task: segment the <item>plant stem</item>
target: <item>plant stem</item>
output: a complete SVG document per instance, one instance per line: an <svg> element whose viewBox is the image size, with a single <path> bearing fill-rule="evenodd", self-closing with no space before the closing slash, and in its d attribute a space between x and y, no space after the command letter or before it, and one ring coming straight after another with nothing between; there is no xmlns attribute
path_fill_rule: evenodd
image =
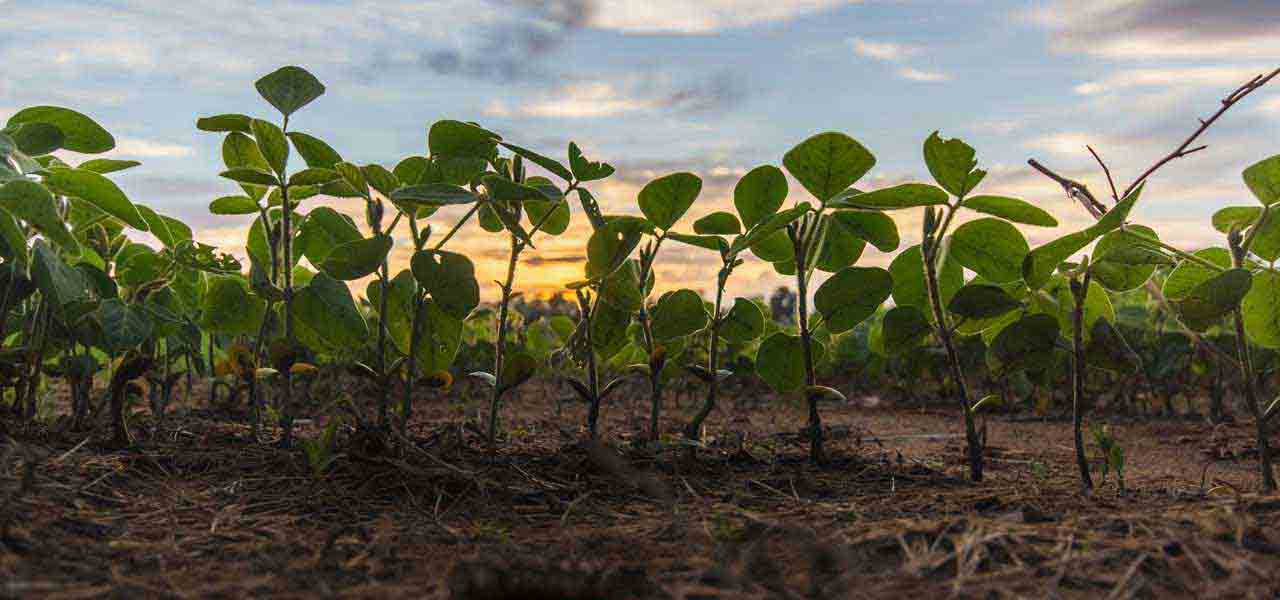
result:
<svg viewBox="0 0 1280 600"><path fill-rule="evenodd" d="M592 441L597 439L600 405L599 382L595 350L592 338L592 324L601 294L597 293L595 297L589 306L585 303L580 304L585 310L584 318L586 325L585 334L588 356L588 389L591 397L588 413L588 426L589 436Z"/></svg>
<svg viewBox="0 0 1280 600"><path fill-rule="evenodd" d="M708 368L711 378L708 385L708 391L704 404L688 425L685 432L686 438L692 441L700 441L703 424L716 405L718 398L719 383L718 368L718 350L723 296L728 277L734 264L730 261L724 264L718 277L717 291L711 328Z"/></svg>
<svg viewBox="0 0 1280 600"><path fill-rule="evenodd" d="M816 385L816 372L813 359L811 333L809 329L807 289L809 270L810 245L813 240L814 227L819 226L821 216L810 212L803 217L798 227L789 227L793 245L798 293L797 302L797 321L802 342L805 371L806 396L809 414L808 425L810 441L810 461L815 464L820 464L824 459L822 423L818 408L818 396L809 392L809 388Z"/></svg>
<svg viewBox="0 0 1280 600"><path fill-rule="evenodd" d="M289 189L287 172L280 173L282 205L282 228L281 243L283 258L282 271L283 314L286 349L289 358L286 362L283 377L285 382L279 417L282 433L281 445L287 448L292 445L292 390L293 376L291 367L296 358L295 342L292 321L293 281L292 275L293 265L291 219L292 208L289 196ZM282 132L288 133L289 118L286 114L283 120Z"/></svg>
<svg viewBox="0 0 1280 600"><path fill-rule="evenodd" d="M982 443L977 431L962 365L959 355L956 349L942 299L937 271L938 247L946 232L946 224L950 223L961 202L958 201L949 206L949 212L942 226L935 232L926 230L922 249L926 287L931 307L936 323L938 336L947 354L950 371L956 387L963 418L971 481L982 482L984 463Z"/></svg>
<svg viewBox="0 0 1280 600"><path fill-rule="evenodd" d="M488 442L491 448L496 447L496 441L498 422L498 414L503 390L502 386L505 352L505 341L508 331L508 318L509 308L518 260L523 247L514 234L510 234L511 247L505 281L502 285L502 296L500 305L497 341L495 349L494 375L495 381L491 396L488 435Z"/></svg>
<svg viewBox="0 0 1280 600"><path fill-rule="evenodd" d="M650 415L650 440L656 443L660 438L659 425L663 388L661 377L662 364L658 364L656 370L652 359L655 351L655 344L652 332L652 326L647 307L648 292L647 283L660 246L666 236L659 236L654 243L643 255L643 262L639 280L642 297L638 317L642 330L646 353L650 358L650 371L649 375L651 408Z"/></svg>
<svg viewBox="0 0 1280 600"><path fill-rule="evenodd" d="M1235 343L1238 360L1241 370L1242 383L1248 407L1255 421L1256 442L1259 454L1260 476L1264 493L1274 493L1277 488L1269 445L1269 434L1268 419L1261 404L1257 375L1248 344L1242 308L1237 305L1233 311L1233 317L1235 332ZM1239 239L1232 235L1231 247L1233 266L1240 269L1244 263L1248 248L1238 243Z"/></svg>
<svg viewBox="0 0 1280 600"><path fill-rule="evenodd" d="M1071 290L1074 302L1072 314L1073 331L1072 346L1073 353L1072 368L1073 398L1072 406L1073 422L1073 437L1077 464L1080 471L1081 483L1086 494L1094 489L1085 452L1083 438L1081 405L1084 399L1085 388L1084 383L1086 364L1086 359L1083 339L1084 319L1084 306L1090 283L1090 273L1085 273L1083 285L1075 278L1071 279Z"/></svg>

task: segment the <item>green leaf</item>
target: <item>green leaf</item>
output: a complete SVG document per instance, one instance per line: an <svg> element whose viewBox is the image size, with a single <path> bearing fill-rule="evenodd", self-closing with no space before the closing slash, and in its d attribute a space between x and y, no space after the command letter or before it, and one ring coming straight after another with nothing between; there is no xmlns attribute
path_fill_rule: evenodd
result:
<svg viewBox="0 0 1280 600"><path fill-rule="evenodd" d="M638 203L642 212L654 225L663 230L670 229L688 210L701 192L702 180L691 173L683 172L665 176L650 182L643 187L639 194Z"/></svg>
<svg viewBox="0 0 1280 600"><path fill-rule="evenodd" d="M45 187L33 181L25 179L15 179L0 187L0 207L13 216L27 222L60 247L70 252L75 252L79 246L76 240L67 230L57 211L54 197Z"/></svg>
<svg viewBox="0 0 1280 600"><path fill-rule="evenodd" d="M1193 331L1202 332L1241 305L1251 287L1253 278L1247 269L1230 269L1198 285L1183 296L1171 302L1183 323ZM1271 297L1270 302L1276 301Z"/></svg>
<svg viewBox="0 0 1280 600"><path fill-rule="evenodd" d="M627 332L631 319L631 314L608 303L599 303L591 319L591 340L593 348L602 358L607 359L618 353L627 343Z"/></svg>
<svg viewBox="0 0 1280 600"><path fill-rule="evenodd" d="M273 171L283 177L290 154L290 148L289 143L282 129L272 123L259 119L254 119L251 125L252 131L259 148Z"/></svg>
<svg viewBox="0 0 1280 600"><path fill-rule="evenodd" d="M51 247L42 240L36 240L32 246L31 271L31 279L47 300L57 307L62 308L76 302L86 301L90 299L88 283L79 270L67 265Z"/></svg>
<svg viewBox="0 0 1280 600"><path fill-rule="evenodd" d="M439 304L440 309L458 319L463 319L472 312L479 303L479 288L472 261L464 255L446 251L430 250L423 250L415 253L411 260L412 274L419 283Z"/></svg>
<svg viewBox="0 0 1280 600"><path fill-rule="evenodd" d="M772 165L764 165L756 168L747 173L736 185L734 191L734 205L744 227L749 230L778 212L788 195L788 183L782 170Z"/></svg>
<svg viewBox="0 0 1280 600"><path fill-rule="evenodd" d="M794 262L794 248L786 230L779 230L762 239L750 248L751 252L760 259L770 262Z"/></svg>
<svg viewBox="0 0 1280 600"><path fill-rule="evenodd" d="M521 202L527 200L550 200L542 190L534 187L518 183L497 175L486 175L483 179L483 183L489 193L490 198L502 202Z"/></svg>
<svg viewBox="0 0 1280 600"><path fill-rule="evenodd" d="M1243 173L1243 178L1246 185L1264 206L1269 206L1280 203L1280 155L1276 155L1248 167Z"/></svg>
<svg viewBox="0 0 1280 600"><path fill-rule="evenodd" d="M397 179L393 173L382 166L377 164L371 164L360 168L366 180L371 187L384 197L390 198L392 194L400 185Z"/></svg>
<svg viewBox="0 0 1280 600"><path fill-rule="evenodd" d="M639 243L644 230L644 221L636 218L616 218L607 222L605 226L595 230L589 239L587 249L586 278L591 279L599 279L610 274L624 263Z"/></svg>
<svg viewBox="0 0 1280 600"><path fill-rule="evenodd" d="M1108 290L1119 292L1133 290L1145 284L1155 271L1157 265L1169 261L1159 262L1163 255L1149 250L1146 245L1128 231L1132 231L1153 239L1158 239L1156 232L1150 228L1139 225L1132 225L1123 230L1112 231L1101 238L1094 248L1094 262L1092 269L1094 279Z"/></svg>
<svg viewBox="0 0 1280 600"><path fill-rule="evenodd" d="M433 206L439 206L469 204L477 201L476 195L466 188L444 183L428 183L430 184L414 185L400 188L392 193L390 199L394 202L412 205Z"/></svg>
<svg viewBox="0 0 1280 600"><path fill-rule="evenodd" d="M861 256L865 248L866 243L847 229L841 222L829 214L821 216L826 228L823 238L823 243L815 266L819 270L826 272L836 272L855 263Z"/></svg>
<svg viewBox="0 0 1280 600"><path fill-rule="evenodd" d="M587 160L576 143L570 142L568 149L568 156L572 173L581 183L603 179L612 175L615 171L614 167L607 163Z"/></svg>
<svg viewBox="0 0 1280 600"><path fill-rule="evenodd" d="M644 301L648 291L652 289L654 275L650 271L648 284L642 292L639 279L640 273L640 266L638 260L632 259L603 279L599 287L600 299L622 310L630 312L638 311Z"/></svg>
<svg viewBox="0 0 1280 600"><path fill-rule="evenodd" d="M981 195L968 198L962 203L963 207L974 211L999 217L1012 222L1043 227L1057 227L1058 221L1046 211L1027 202L1016 198L988 195Z"/></svg>
<svg viewBox="0 0 1280 600"><path fill-rule="evenodd" d="M418 318L417 365L421 372L428 374L448 370L458 351L465 322L452 316L441 308L434 300L429 299L420 305Z"/></svg>
<svg viewBox="0 0 1280 600"><path fill-rule="evenodd" d="M877 212L849 210L840 210L834 213L834 217L853 235L860 239L870 243L882 252L891 252L897 249L900 243L900 236L895 222L887 215Z"/></svg>
<svg viewBox="0 0 1280 600"><path fill-rule="evenodd" d="M309 168L290 175L289 182L290 187L299 186L310 186L327 184L340 178L340 175L334 170L322 168ZM291 201L293 197L291 193Z"/></svg>
<svg viewBox="0 0 1280 600"><path fill-rule="evenodd" d="M372 274L378 269L392 247L392 238L386 234L344 243L337 246L327 255L319 266L320 270L337 279L344 280L353 280Z"/></svg>
<svg viewBox="0 0 1280 600"><path fill-rule="evenodd" d="M1061 335L1069 339L1074 333L1073 314L1074 300L1068 279L1062 276L1055 276L1042 294L1032 296L1033 301L1041 312L1054 316L1060 325ZM1088 341L1094 323L1099 319L1115 320L1115 310L1105 289L1098 282L1092 281L1087 291L1083 307L1084 337Z"/></svg>
<svg viewBox="0 0 1280 600"><path fill-rule="evenodd" d="M753 341L763 333L765 325L764 314L758 305L750 300L742 298L736 298L733 306L722 319L719 325L719 337L730 343L744 344Z"/></svg>
<svg viewBox="0 0 1280 600"><path fill-rule="evenodd" d="M1021 266L1021 274L1028 287L1035 289L1043 287L1060 265L1070 257L1090 244L1096 237L1088 230L1077 232L1056 239L1034 249L1027 253Z"/></svg>
<svg viewBox="0 0 1280 600"><path fill-rule="evenodd" d="M255 87L265 100L287 117L324 94L325 86L313 75L304 69L296 66L285 66L265 76L256 82Z"/></svg>
<svg viewBox="0 0 1280 600"><path fill-rule="evenodd" d="M839 271L820 286L814 296L814 307L823 316L824 324L833 333L840 333L850 330L873 314L890 296L893 289L893 279L889 272L880 268L870 268L848 267Z"/></svg>
<svg viewBox="0 0 1280 600"><path fill-rule="evenodd" d="M1169 275L1166 279L1163 288L1164 295L1170 300L1176 300L1186 297L1196 288L1232 266L1232 261L1230 251L1224 248L1208 248L1193 253L1193 255L1210 263L1221 267L1222 271L1211 269L1198 263L1187 260L1182 261Z"/></svg>
<svg viewBox="0 0 1280 600"><path fill-rule="evenodd" d="M918 244L900 252L891 263L889 270L893 280L893 289L892 296L897 306L915 306L927 314L932 314L924 276L923 256ZM939 269L940 294L945 305L963 285L963 270L957 262L951 259L949 252L943 259Z"/></svg>
<svg viewBox="0 0 1280 600"><path fill-rule="evenodd" d="M1141 365L1141 359L1123 338L1120 333L1108 319L1102 318L1095 321L1087 337L1088 341L1085 348L1086 362L1089 367L1107 370L1122 374L1134 373Z"/></svg>
<svg viewBox="0 0 1280 600"><path fill-rule="evenodd" d="M1252 286L1242 302L1243 319L1246 332L1250 340L1259 346L1266 348L1280 348L1280 284L1280 273L1270 270L1264 270L1254 275Z"/></svg>
<svg viewBox="0 0 1280 600"><path fill-rule="evenodd" d="M533 376L540 365L539 361L529 353L521 349L509 355L503 366L500 389L507 390L513 389L527 381Z"/></svg>
<svg viewBox="0 0 1280 600"><path fill-rule="evenodd" d="M1280 259L1280 209L1272 208L1265 222L1260 225L1261 229L1257 233L1249 250L1253 254L1267 262L1274 262Z"/></svg>
<svg viewBox="0 0 1280 600"><path fill-rule="evenodd" d="M711 250L722 251L727 251L729 247L728 243L723 237L712 235L698 235L686 234L675 232L667 232L666 237L671 240L689 245Z"/></svg>
<svg viewBox="0 0 1280 600"><path fill-rule="evenodd" d="M935 181L954 196L964 197L987 175L984 171L976 169L976 150L958 138L943 139L936 130L924 143L923 153L926 164Z"/></svg>
<svg viewBox="0 0 1280 600"><path fill-rule="evenodd" d="M1123 226L1134 206L1140 197L1146 182L1140 184L1128 195L1100 218L1098 222L1087 230L1094 239Z"/></svg>
<svg viewBox="0 0 1280 600"><path fill-rule="evenodd" d="M686 288L663 294L653 310L652 323L653 336L656 340L664 341L689 335L706 327L708 320L708 316L702 298L695 292Z"/></svg>
<svg viewBox="0 0 1280 600"><path fill-rule="evenodd" d="M834 208L857 208L879 210L890 210L911 208L915 207L947 204L949 198L945 191L933 185L920 183L907 183L863 193L856 190L848 190L838 195L830 205Z"/></svg>
<svg viewBox="0 0 1280 600"><path fill-rule="evenodd" d="M744 234L734 239L729 253L736 254L765 240L770 236L781 231L788 225L806 213L812 210L812 206L805 201L791 208L776 213L749 230Z"/></svg>
<svg viewBox="0 0 1280 600"><path fill-rule="evenodd" d="M69 109L51 106L38 106L24 109L10 117L7 124L10 127L27 123L45 123L57 127L64 137L60 147L75 152L85 154L98 154L112 150L115 146L115 140L109 133L88 116Z"/></svg>
<svg viewBox="0 0 1280 600"><path fill-rule="evenodd" d="M989 284L971 283L958 290L949 303L947 309L952 313L969 319L982 320L998 317L1021 307L1021 303L1001 287Z"/></svg>
<svg viewBox="0 0 1280 600"><path fill-rule="evenodd" d="M369 327L356 305L348 286L321 271L315 275L307 285L295 292L292 307L293 329L299 341L313 349L336 354L352 354L367 343L370 335Z"/></svg>
<svg viewBox="0 0 1280 600"><path fill-rule="evenodd" d="M516 154L534 163L567 182L573 182L573 173L565 166L556 160L533 151L516 145L503 142L502 145Z"/></svg>
<svg viewBox="0 0 1280 600"><path fill-rule="evenodd" d="M101 210L140 231L147 231L147 225L133 204L119 188L109 179L95 172L77 169L60 169L52 170L45 178L46 184L64 195L81 198L94 205Z"/></svg>
<svg viewBox="0 0 1280 600"><path fill-rule="evenodd" d="M175 219L158 214L152 209L144 205L136 205L136 208L148 226L148 230L167 248L173 248L181 241L193 239L193 232L188 226Z"/></svg>
<svg viewBox="0 0 1280 600"><path fill-rule="evenodd" d="M153 328L147 314L142 310L134 308L118 299L107 299L99 305L96 317L102 329L103 338L107 348L115 352L120 352L141 345L151 337Z"/></svg>
<svg viewBox="0 0 1280 600"><path fill-rule="evenodd" d="M400 161L393 169L393 173L403 186L419 185L429 183L438 183L442 181L441 175L438 167L425 157L411 156Z"/></svg>
<svg viewBox="0 0 1280 600"><path fill-rule="evenodd" d="M803 340L798 336L780 332L769 336L761 343L756 356L755 364L758 375L774 390L781 393L791 392L802 388L805 383L805 354ZM814 362L818 363L826 352L821 343L814 343L811 347Z"/></svg>
<svg viewBox="0 0 1280 600"><path fill-rule="evenodd" d="M1259 207L1228 207L1215 212L1212 218L1213 227L1221 233L1229 233L1234 227L1243 230L1254 224L1261 215L1263 209Z"/></svg>
<svg viewBox="0 0 1280 600"><path fill-rule="evenodd" d="M571 218L569 204L566 200L529 200L522 204L527 213L531 229L537 223L542 223L541 231L549 235L555 236L563 233L568 229ZM552 212L550 216L546 216L548 212Z"/></svg>
<svg viewBox="0 0 1280 600"><path fill-rule="evenodd" d="M888 311L883 318L882 331L882 343L886 354L891 356L903 354L919 346L932 331L930 321L917 306L899 306Z"/></svg>
<svg viewBox="0 0 1280 600"><path fill-rule="evenodd" d="M63 133L57 126L48 123L32 122L19 125L14 129L9 131L10 136L17 149L30 156L38 156L51 153L59 149L66 139Z"/></svg>
<svg viewBox="0 0 1280 600"><path fill-rule="evenodd" d="M1041 370L1051 367L1055 361L1055 354L1060 332L1058 320L1048 314L1032 314L1021 318L1003 329L996 335L989 348L989 357L995 361L999 371L1005 373L1021 370Z"/></svg>
<svg viewBox="0 0 1280 600"><path fill-rule="evenodd" d="M1029 245L1019 230L1008 222L995 218L984 218L962 224L952 233L948 256L964 267L995 283L1004 283L1016 280L1021 276L1021 266L1030 249Z"/></svg>
<svg viewBox="0 0 1280 600"><path fill-rule="evenodd" d="M4 250L3 254L7 263L16 264L24 268L28 263L27 237L12 213L0 207L0 243ZM5 193L0 188L0 197Z"/></svg>
<svg viewBox="0 0 1280 600"><path fill-rule="evenodd" d="M361 240L363 236L355 224L350 218L327 206L320 206L311 210L302 226L295 244L295 252L303 255L314 265L321 265L332 251L340 245Z"/></svg>
<svg viewBox="0 0 1280 600"><path fill-rule="evenodd" d="M428 133L428 147L432 157L472 159L488 159L494 155L497 142L501 140L500 136L473 124L454 120L441 120L433 124Z"/></svg>
<svg viewBox="0 0 1280 600"><path fill-rule="evenodd" d="M732 213L724 211L717 211L696 220L693 225L695 233L703 235L736 235L741 233L742 229L737 217Z"/></svg>
<svg viewBox="0 0 1280 600"><path fill-rule="evenodd" d="M870 170L876 163L875 157L857 141L843 133L829 132L813 136L791 150L784 157L784 166L810 193L821 202L825 203L851 186Z"/></svg>
<svg viewBox="0 0 1280 600"><path fill-rule="evenodd" d="M201 131L210 132L230 132L249 133L251 130L251 124L252 118L242 114L223 114L209 117L199 118L197 121L197 129Z"/></svg>
<svg viewBox="0 0 1280 600"><path fill-rule="evenodd" d="M286 135L305 162L309 168L333 169L337 163L343 162L341 155L323 140L302 132L288 132Z"/></svg>
<svg viewBox="0 0 1280 600"><path fill-rule="evenodd" d="M242 184L262 186L276 186L281 185L279 181L273 174L254 168L245 168L234 168L221 172L220 176Z"/></svg>
<svg viewBox="0 0 1280 600"><path fill-rule="evenodd" d="M130 160L104 159L92 159L84 162L76 167L78 169L95 172L103 175L126 170L139 166L141 162Z"/></svg>
<svg viewBox="0 0 1280 600"><path fill-rule="evenodd" d="M201 309L200 326L207 331L229 335L256 335L266 309L264 301L251 294L247 282L243 276L235 275L213 275L208 278L208 288L204 297Z"/></svg>

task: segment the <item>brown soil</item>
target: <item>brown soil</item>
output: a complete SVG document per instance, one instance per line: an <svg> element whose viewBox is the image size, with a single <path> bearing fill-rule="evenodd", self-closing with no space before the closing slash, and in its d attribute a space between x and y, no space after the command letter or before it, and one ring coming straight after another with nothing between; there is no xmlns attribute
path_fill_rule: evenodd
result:
<svg viewBox="0 0 1280 600"><path fill-rule="evenodd" d="M1272 597L1280 591L1279 497L1259 497L1248 423L1213 426L1195 419L1115 419L1109 427L1127 451L1126 494L1118 494L1114 475L1089 497L1080 493L1068 421L994 415L988 419L989 477L978 485L965 480L957 415L947 410L864 405L826 406L829 464L807 465L800 408L780 400L718 409L708 425L709 446L691 462L676 448L656 453L634 448L630 438L646 411L643 390L618 393L603 414L608 446L580 445L583 407L551 401L564 391L541 385L509 400L503 414L509 440L493 454L473 427L460 426L477 408L422 400L411 429L412 444L394 440L388 448L345 430L339 441L343 454L323 476L313 478L304 453L251 442L243 420L205 409L168 417L158 431L144 413L133 418L138 445L125 451L106 448L106 429L87 437L40 424L0 434L0 597L42 598L147 597L765 598L899 597L928 594L967 597ZM677 432L686 412L668 405L663 429ZM316 437L315 424L301 434Z"/></svg>

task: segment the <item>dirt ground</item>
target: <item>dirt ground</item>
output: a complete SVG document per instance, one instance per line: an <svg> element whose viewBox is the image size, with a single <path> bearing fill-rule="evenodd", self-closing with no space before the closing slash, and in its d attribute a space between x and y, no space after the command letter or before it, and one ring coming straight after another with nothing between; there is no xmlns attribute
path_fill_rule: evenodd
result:
<svg viewBox="0 0 1280 600"><path fill-rule="evenodd" d="M58 424L14 428L0 435L0 598L248 597L577 598L870 598L928 594L961 597L1273 597L1280 592L1280 497L1260 497L1248 422L1214 426L1201 419L1114 419L1109 430L1126 450L1125 493L1119 495L1114 474L1090 496L1080 494L1068 421L1012 415L987 417L988 478L978 485L965 480L958 415L946 409L896 407L887 402L861 401L823 408L830 461L819 467L807 464L800 406L775 399L720 407L708 422L708 446L690 462L682 449L641 450L630 440L647 408L642 390L624 391L604 411L605 446L582 445L583 406L553 402L564 391L541 383L508 400L503 415L508 441L492 453L475 428L459 425L476 416L477 406L420 400L407 444L340 434L338 459L322 477L313 476L303 452L251 441L243 417L197 403L166 418L160 427L141 408L133 420L138 443L132 450L108 449L106 430L90 436L63 431ZM675 433L692 407L666 406L663 429ZM317 436L318 423L303 427L303 437Z"/></svg>

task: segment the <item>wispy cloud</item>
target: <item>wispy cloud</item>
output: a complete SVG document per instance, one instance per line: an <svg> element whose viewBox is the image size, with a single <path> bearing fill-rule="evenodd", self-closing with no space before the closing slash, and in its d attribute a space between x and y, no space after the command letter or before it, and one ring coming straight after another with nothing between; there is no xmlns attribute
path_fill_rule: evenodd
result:
<svg viewBox="0 0 1280 600"><path fill-rule="evenodd" d="M1240 84L1252 76L1269 70L1264 66L1229 66L1192 67L1157 67L1121 70L1101 79L1085 82L1074 86L1074 92L1083 95L1090 95L1127 90L1131 88L1151 88L1226 87Z"/></svg>
<svg viewBox="0 0 1280 600"><path fill-rule="evenodd" d="M855 37L848 40L850 46L857 55L879 61L898 64L923 53L925 48L921 46L896 42ZM932 70L926 70L907 65L898 67L894 72L897 77L910 81L932 83L949 81L953 78L948 73Z"/></svg>
<svg viewBox="0 0 1280 600"><path fill-rule="evenodd" d="M785 21L801 16L861 2L858 0L700 0L696 2L681 0L600 0L589 23L594 27L633 33L709 34L719 31Z"/></svg>
<svg viewBox="0 0 1280 600"><path fill-rule="evenodd" d="M738 105L748 93L746 85L738 78L727 71L689 81L679 81L671 75L638 73L607 81L587 81L571 82L548 91L536 93L532 98L513 101L498 99L493 100L483 109L486 116L505 118L587 119L610 117L634 113L716 114L730 110Z"/></svg>
<svg viewBox="0 0 1280 600"><path fill-rule="evenodd" d="M861 56L886 61L899 61L918 54L922 51L922 47L885 41L877 41L864 38L851 38L849 42L855 53Z"/></svg>
<svg viewBox="0 0 1280 600"><path fill-rule="evenodd" d="M932 71L922 70L910 67L905 67L898 70L897 74L901 77L908 80L920 82L944 82L949 81L953 78L948 74L936 71Z"/></svg>
<svg viewBox="0 0 1280 600"><path fill-rule="evenodd" d="M1186 0L1060 0L1042 6L1029 13L1030 20L1052 29L1055 48L1060 51L1123 59L1222 59L1229 60L1272 58L1280 54L1280 36L1275 35L1280 26L1280 3L1260 0L1216 0L1209 2Z"/></svg>

